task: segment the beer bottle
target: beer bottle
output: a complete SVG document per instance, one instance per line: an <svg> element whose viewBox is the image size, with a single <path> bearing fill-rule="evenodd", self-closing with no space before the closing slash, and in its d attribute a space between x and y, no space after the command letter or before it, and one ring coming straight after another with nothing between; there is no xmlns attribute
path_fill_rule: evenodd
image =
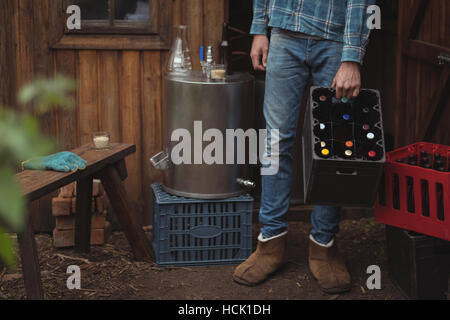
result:
<svg viewBox="0 0 450 320"><path fill-rule="evenodd" d="M417 159L418 159L417 155L411 154L409 155L408 156L408 164L413 166L417 166Z"/></svg>
<svg viewBox="0 0 450 320"><path fill-rule="evenodd" d="M423 168L424 167L429 165L431 167L429 156L429 155L426 151L422 150L420 153L420 164Z"/></svg>
<svg viewBox="0 0 450 320"><path fill-rule="evenodd" d="M438 153L435 153L433 159L433 169L438 170L439 167L442 162L441 157L442 156Z"/></svg>
<svg viewBox="0 0 450 320"><path fill-rule="evenodd" d="M219 50L220 58L220 63L225 65L227 75L231 75L232 74L231 67L231 51L230 44L228 40L228 24L225 22L223 25L222 35L222 39Z"/></svg>

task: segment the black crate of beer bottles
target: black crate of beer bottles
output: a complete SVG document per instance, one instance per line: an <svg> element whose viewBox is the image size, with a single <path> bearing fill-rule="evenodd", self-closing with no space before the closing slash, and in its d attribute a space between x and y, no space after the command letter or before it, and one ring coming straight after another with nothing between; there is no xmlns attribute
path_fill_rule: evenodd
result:
<svg viewBox="0 0 450 320"><path fill-rule="evenodd" d="M363 207L372 207L375 201L378 186L385 161L385 147L380 95L377 90L362 89L358 97L350 100L344 99L336 99L334 90L330 88L318 87L312 87L307 107L303 129L303 162L305 193L306 203L312 204Z"/></svg>

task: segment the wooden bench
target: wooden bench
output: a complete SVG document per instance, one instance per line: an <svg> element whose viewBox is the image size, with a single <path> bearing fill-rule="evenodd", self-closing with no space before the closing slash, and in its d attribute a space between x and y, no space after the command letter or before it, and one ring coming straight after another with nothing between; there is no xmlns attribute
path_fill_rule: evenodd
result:
<svg viewBox="0 0 450 320"><path fill-rule="evenodd" d="M88 162L86 169L75 172L65 173L50 171L35 171L27 170L15 175L21 185L28 202L35 200L75 181L77 182L77 191L75 225L75 250L88 253L90 249L91 219L91 204L93 179L100 179L109 199L113 210L128 240L135 258L138 260L153 261L154 257L153 252L143 230L138 224L132 211L122 182L127 176L125 157L136 152L136 146L128 144L112 144L110 150L102 151L94 151L90 144L71 151ZM31 219L29 214L26 230L18 235L18 240L27 299L44 299L37 251Z"/></svg>

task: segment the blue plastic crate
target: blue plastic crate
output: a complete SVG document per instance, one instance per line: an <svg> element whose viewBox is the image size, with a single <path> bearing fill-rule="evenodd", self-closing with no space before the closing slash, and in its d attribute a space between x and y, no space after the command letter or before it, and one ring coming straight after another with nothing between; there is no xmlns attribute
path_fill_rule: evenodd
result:
<svg viewBox="0 0 450 320"><path fill-rule="evenodd" d="M152 243L158 265L163 266L168 265L187 266L239 264L247 259L252 251L252 220L253 198L247 195L219 200L204 200L180 197L166 193L160 184L153 184L153 236Z"/></svg>

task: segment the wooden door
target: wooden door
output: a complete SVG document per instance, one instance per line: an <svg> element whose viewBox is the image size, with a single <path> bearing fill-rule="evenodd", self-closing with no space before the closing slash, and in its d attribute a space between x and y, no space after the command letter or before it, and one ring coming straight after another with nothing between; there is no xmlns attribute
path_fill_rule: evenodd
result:
<svg viewBox="0 0 450 320"><path fill-rule="evenodd" d="M450 46L450 1L444 0L401 0L399 4L399 25L397 79L396 141L396 146L401 146L420 141L427 141L445 144L450 144L450 108L449 104Z"/></svg>

